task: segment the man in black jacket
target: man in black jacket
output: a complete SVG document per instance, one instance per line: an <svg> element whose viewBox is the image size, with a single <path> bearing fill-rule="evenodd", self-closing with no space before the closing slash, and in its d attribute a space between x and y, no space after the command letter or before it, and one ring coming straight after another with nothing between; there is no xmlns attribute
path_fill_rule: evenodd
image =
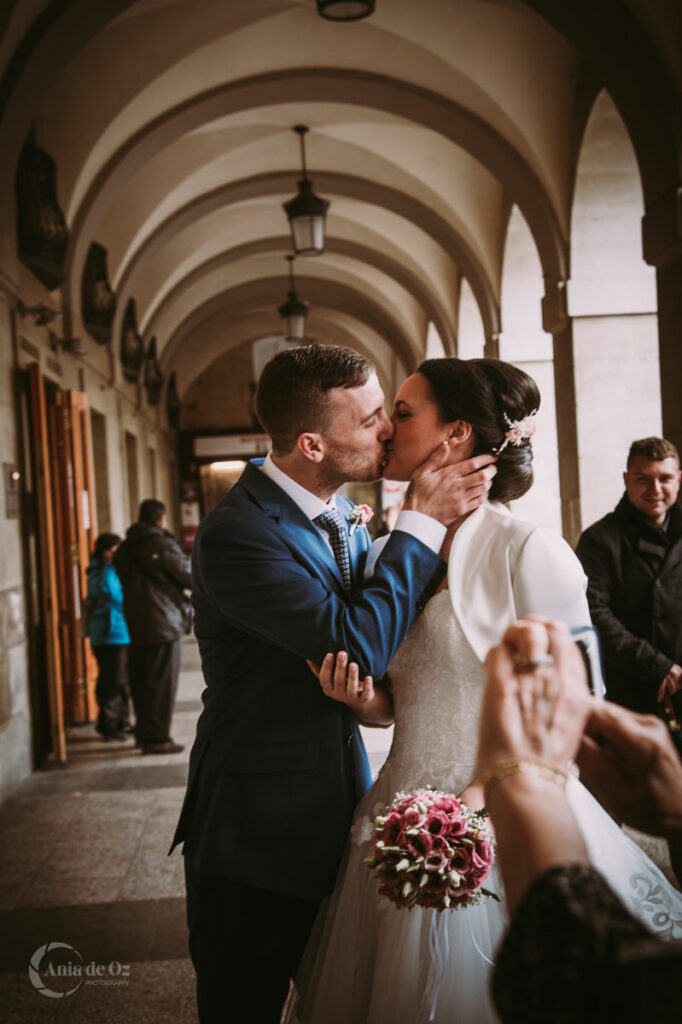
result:
<svg viewBox="0 0 682 1024"><path fill-rule="evenodd" d="M124 594L124 611L130 634L129 669L131 693L136 714L136 737L143 754L178 753L184 747L174 742L169 733L179 674L181 637L187 630L192 607L183 590L191 588L191 578L187 562L176 540L166 529L166 509L162 502L149 498L140 505L138 522L130 527L116 554L114 563L122 583Z"/></svg>
<svg viewBox="0 0 682 1024"><path fill-rule="evenodd" d="M633 442L624 475L625 493L615 510L585 530L576 549L588 577L588 598L591 614L601 640L608 699L631 709L682 721L682 512L677 502L681 478L679 454L673 443L653 437Z"/></svg>

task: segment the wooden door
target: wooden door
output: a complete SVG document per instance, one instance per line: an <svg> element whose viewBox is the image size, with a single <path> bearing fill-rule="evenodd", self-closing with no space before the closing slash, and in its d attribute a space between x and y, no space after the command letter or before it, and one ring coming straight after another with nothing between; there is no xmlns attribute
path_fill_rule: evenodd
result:
<svg viewBox="0 0 682 1024"><path fill-rule="evenodd" d="M47 405L41 369L39 363L32 363L29 367L30 412L33 446L37 525L41 588L41 601L45 634L48 698L53 759L63 764L66 760L66 748L64 724L63 683L60 632L60 601L59 596L52 482Z"/></svg>
<svg viewBox="0 0 682 1024"><path fill-rule="evenodd" d="M87 396L81 392L69 391L67 395L70 419L71 456L73 475L75 523L79 606L81 616L87 592L86 571L97 534L91 453L90 423ZM98 709L95 692L98 669L88 638L80 637L85 689L83 695L85 706L85 720L91 720L96 717Z"/></svg>
<svg viewBox="0 0 682 1024"><path fill-rule="evenodd" d="M80 634L81 604L81 589L76 508L75 476L72 449L70 405L66 392L55 388L48 391L46 396L50 434L56 558L58 574L60 647L62 666L64 711L66 724L87 722L84 646Z"/></svg>

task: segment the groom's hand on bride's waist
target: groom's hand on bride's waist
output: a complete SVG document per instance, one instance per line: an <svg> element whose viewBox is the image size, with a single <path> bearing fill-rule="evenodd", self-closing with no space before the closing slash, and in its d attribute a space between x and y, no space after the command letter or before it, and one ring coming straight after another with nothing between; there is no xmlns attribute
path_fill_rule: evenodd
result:
<svg viewBox="0 0 682 1024"><path fill-rule="evenodd" d="M330 652L325 657L320 667L308 659L307 664L318 679L325 696L345 704L362 724L377 726L389 726L393 720L393 706L391 696L382 685L375 686L372 676L367 676L361 680L357 663L349 661L347 652L340 651L335 655Z"/></svg>
<svg viewBox="0 0 682 1024"><path fill-rule="evenodd" d="M412 477L403 508L407 510L417 511L429 516L448 526L474 510L486 501L494 477L497 471L495 465L496 457L491 454L483 454L452 464L453 451L451 442L443 442L429 458L416 469Z"/></svg>

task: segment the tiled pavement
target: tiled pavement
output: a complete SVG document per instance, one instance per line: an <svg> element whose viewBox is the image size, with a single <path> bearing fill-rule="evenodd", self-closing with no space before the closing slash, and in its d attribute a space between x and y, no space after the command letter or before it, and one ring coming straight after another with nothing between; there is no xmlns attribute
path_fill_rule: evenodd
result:
<svg viewBox="0 0 682 1024"><path fill-rule="evenodd" d="M197 646L191 639L183 644L182 670L172 736L186 745L183 754L142 757L131 742L101 742L91 726L70 730L68 766L34 774L0 810L0 1020L13 1024L195 1024L194 977L187 951L184 896L183 859L179 852L166 856L184 793L189 752L199 711L202 683ZM57 948L40 964L87 966L90 972L74 993L51 996L46 991L65 992L79 984L78 975L42 976L42 992L29 979L29 961L42 946L55 941L74 948ZM373 767L378 768L390 743L390 730L368 730L367 740Z"/></svg>
<svg viewBox="0 0 682 1024"><path fill-rule="evenodd" d="M166 856L184 791L188 753L200 707L201 677L195 643L183 644L183 667L173 728L174 737L187 745L183 754L143 757L131 741L104 743L90 726L70 730L67 768L35 773L0 810L0 1019L14 1024L135 1022L189 1024L196 1022L193 971L187 952L182 855ZM46 989L40 992L29 980L29 962L37 950L48 942L63 942L74 949L56 949L50 958L55 969L71 964L89 965L90 974L71 995L48 996L47 990L65 991L78 985L78 976L44 978Z"/></svg>

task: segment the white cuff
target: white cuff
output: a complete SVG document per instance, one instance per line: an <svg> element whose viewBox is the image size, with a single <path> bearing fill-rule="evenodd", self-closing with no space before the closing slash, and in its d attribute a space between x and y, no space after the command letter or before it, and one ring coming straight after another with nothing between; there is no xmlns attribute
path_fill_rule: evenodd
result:
<svg viewBox="0 0 682 1024"><path fill-rule="evenodd" d="M446 526L429 516L414 510L402 510L398 515L394 528L409 534L429 547L434 553L438 554L445 538L447 530Z"/></svg>

